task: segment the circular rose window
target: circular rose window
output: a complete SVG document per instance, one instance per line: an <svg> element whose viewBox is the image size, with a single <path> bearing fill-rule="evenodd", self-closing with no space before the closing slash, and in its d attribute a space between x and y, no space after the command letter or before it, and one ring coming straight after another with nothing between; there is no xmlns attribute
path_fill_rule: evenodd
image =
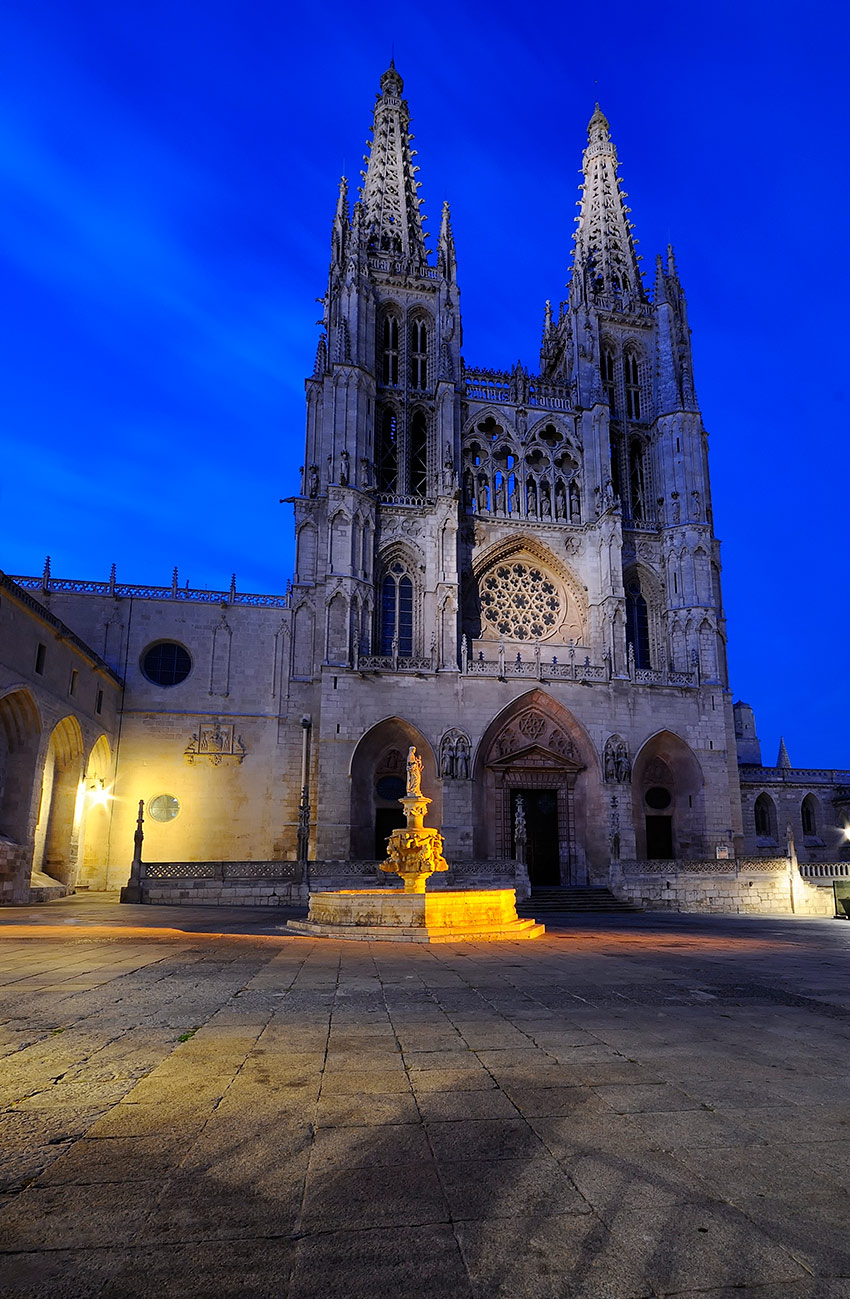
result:
<svg viewBox="0 0 850 1299"><path fill-rule="evenodd" d="M159 822L169 822L177 816L180 810L179 800L174 796L162 794L151 799L148 808L149 814L152 819Z"/></svg>
<svg viewBox="0 0 850 1299"><path fill-rule="evenodd" d="M499 635L519 640L539 640L551 634L561 622L564 609L564 600L553 579L542 568L522 562L499 564L484 576L480 584L480 602L483 617Z"/></svg>

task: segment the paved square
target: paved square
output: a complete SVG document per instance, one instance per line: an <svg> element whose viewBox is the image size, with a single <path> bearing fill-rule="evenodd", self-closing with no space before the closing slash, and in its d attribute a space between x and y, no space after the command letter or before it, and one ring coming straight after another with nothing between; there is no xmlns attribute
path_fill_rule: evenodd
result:
<svg viewBox="0 0 850 1299"><path fill-rule="evenodd" d="M417 1296L516 1299L738 1299L850 1299L850 923L824 921L648 915L557 920L539 942L420 947L292 938L278 933L268 912L120 906L101 895L0 912L0 1290L1 1299L127 1299L154 1294L191 1299Z"/></svg>

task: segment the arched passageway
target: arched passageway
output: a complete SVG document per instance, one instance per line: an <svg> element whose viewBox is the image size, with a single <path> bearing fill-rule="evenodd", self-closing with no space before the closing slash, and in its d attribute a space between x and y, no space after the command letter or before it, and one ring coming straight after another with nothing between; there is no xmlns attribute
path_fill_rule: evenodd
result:
<svg viewBox="0 0 850 1299"><path fill-rule="evenodd" d="M102 734L92 749L86 768L83 784L82 822L80 829L80 865L78 885L93 890L105 890L108 886L107 868L110 807L111 799L110 792L113 770L113 759L107 738Z"/></svg>
<svg viewBox="0 0 850 1299"><path fill-rule="evenodd" d="M29 691L24 688L7 693L0 701L0 835L19 845L28 844L31 833L31 819L41 728L37 707Z"/></svg>
<svg viewBox="0 0 850 1299"><path fill-rule="evenodd" d="M439 828L442 823L442 787L437 778L437 766L432 746L417 727L408 721L394 716L377 724L364 734L353 753L351 767L351 857L356 860L380 860L386 855L386 842L392 829L405 825L403 809L398 800L405 792L406 757L409 746L414 745L423 763L423 790L432 801L427 816L427 824Z"/></svg>
<svg viewBox="0 0 850 1299"><path fill-rule="evenodd" d="M79 831L83 807L83 740L79 724L74 716L68 716L60 721L51 733L44 766L40 807L32 866L68 887L73 887L75 880Z"/></svg>

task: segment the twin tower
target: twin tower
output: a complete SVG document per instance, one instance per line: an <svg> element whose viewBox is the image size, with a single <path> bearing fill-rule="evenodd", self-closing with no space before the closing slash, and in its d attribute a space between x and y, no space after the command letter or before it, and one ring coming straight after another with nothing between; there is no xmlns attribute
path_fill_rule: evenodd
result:
<svg viewBox="0 0 850 1299"><path fill-rule="evenodd" d="M403 81L392 64L381 79L363 184L353 205L343 178L333 221L323 326L307 391L306 445L300 495L294 499L297 546L292 598L290 688L317 728L310 801L317 812L317 857L380 857L396 811L386 781L410 743L426 756L426 780L442 781L440 816L449 856L511 856L516 797L535 810L535 790L559 791L540 854L556 859L562 883L605 877L612 856L692 856L729 848L740 831L740 804L728 692L718 544L713 533L706 435L696 401L687 311L671 248L657 260L652 292L645 286L608 123L598 106L590 119L568 297L554 309L547 302L538 369L469 369L463 361L458 267L448 205L443 206L435 255L427 251Z"/></svg>

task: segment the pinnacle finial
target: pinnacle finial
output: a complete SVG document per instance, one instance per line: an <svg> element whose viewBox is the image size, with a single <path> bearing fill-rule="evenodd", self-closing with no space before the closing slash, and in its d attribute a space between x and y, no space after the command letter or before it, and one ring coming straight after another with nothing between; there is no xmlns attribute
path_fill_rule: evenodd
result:
<svg viewBox="0 0 850 1299"><path fill-rule="evenodd" d="M779 768L790 769L792 766L790 758L785 744L784 737L781 736L776 765Z"/></svg>
<svg viewBox="0 0 850 1299"><path fill-rule="evenodd" d="M404 84L402 78L395 68L394 60L391 56L390 65L381 78L380 82L381 94L401 98L403 91Z"/></svg>

